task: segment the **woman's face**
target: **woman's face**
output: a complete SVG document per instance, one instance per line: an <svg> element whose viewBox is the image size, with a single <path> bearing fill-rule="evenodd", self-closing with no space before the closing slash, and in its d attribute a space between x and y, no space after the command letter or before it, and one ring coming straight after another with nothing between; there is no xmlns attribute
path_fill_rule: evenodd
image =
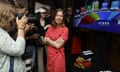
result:
<svg viewBox="0 0 120 72"><path fill-rule="evenodd" d="M42 12L41 15L42 18L46 18L47 16L47 12Z"/></svg>
<svg viewBox="0 0 120 72"><path fill-rule="evenodd" d="M58 11L56 14L55 18L55 22L58 24L62 24L63 20L63 12L62 11Z"/></svg>

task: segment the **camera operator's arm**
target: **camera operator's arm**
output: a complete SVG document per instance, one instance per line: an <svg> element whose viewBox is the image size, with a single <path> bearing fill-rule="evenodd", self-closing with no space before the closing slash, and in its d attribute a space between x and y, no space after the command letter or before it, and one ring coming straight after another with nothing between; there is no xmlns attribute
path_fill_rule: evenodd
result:
<svg viewBox="0 0 120 72"><path fill-rule="evenodd" d="M0 43L0 51L3 53L5 53L12 56L19 56L23 54L25 49L25 38L24 40L25 35L24 31L26 23L27 23L27 19L24 15L24 17L21 18L23 19L18 20L18 17L16 21L17 22L18 30L17 38L15 42L12 38L11 38L7 32L3 31L2 32L4 33L0 33L0 40L2 40Z"/></svg>
<svg viewBox="0 0 120 72"><path fill-rule="evenodd" d="M38 39L40 35L36 33L29 36L26 36L26 38L27 40L32 39Z"/></svg>

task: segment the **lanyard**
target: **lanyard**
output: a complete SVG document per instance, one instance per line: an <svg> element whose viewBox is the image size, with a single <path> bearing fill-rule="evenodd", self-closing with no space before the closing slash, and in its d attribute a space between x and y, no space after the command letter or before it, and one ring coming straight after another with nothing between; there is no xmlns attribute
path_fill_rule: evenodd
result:
<svg viewBox="0 0 120 72"><path fill-rule="evenodd" d="M10 56L10 67L9 72L14 72L14 57L12 56Z"/></svg>

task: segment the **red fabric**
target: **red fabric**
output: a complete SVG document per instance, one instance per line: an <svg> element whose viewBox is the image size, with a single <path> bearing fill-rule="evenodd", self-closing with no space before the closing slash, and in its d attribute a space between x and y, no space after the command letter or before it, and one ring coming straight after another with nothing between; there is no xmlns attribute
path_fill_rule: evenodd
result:
<svg viewBox="0 0 120 72"><path fill-rule="evenodd" d="M80 64L82 64L85 68L89 68L90 67L92 63L90 61L86 61L84 62L79 61L75 63Z"/></svg>
<svg viewBox="0 0 120 72"><path fill-rule="evenodd" d="M90 67L92 63L89 61L85 62L84 61L83 65L85 68L89 68Z"/></svg>
<svg viewBox="0 0 120 72"><path fill-rule="evenodd" d="M66 72L65 64L65 60L64 47L62 47L59 49L57 49L49 45L48 46L47 61L47 72ZM60 36L65 42L68 38L68 28L66 27L59 27L55 28L53 27L49 27L46 33L46 37L48 37L53 40L57 40Z"/></svg>
<svg viewBox="0 0 120 72"><path fill-rule="evenodd" d="M81 24L93 24L94 23L94 19L91 17L87 15L86 16L85 15L83 19L82 17Z"/></svg>
<svg viewBox="0 0 120 72"><path fill-rule="evenodd" d="M75 35L74 37L73 35L72 46L71 53L73 54L77 54L81 52L81 40L79 36Z"/></svg>

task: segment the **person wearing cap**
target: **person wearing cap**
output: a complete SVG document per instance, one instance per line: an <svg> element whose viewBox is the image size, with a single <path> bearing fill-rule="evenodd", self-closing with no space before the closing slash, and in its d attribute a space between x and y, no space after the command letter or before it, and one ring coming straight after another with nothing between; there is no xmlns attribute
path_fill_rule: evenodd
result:
<svg viewBox="0 0 120 72"><path fill-rule="evenodd" d="M43 39L45 35L45 33L47 29L50 25L48 24L50 24L50 20L47 18L48 14L48 9L44 7L43 7L39 8L39 9L35 11L35 13L39 13L39 18L37 19L39 19L36 24L38 28L41 39ZM41 46L38 45L37 48L37 54L38 58L37 56L38 60L38 72L44 72L45 71L46 61L46 50L47 52L46 48L47 49L45 45Z"/></svg>

